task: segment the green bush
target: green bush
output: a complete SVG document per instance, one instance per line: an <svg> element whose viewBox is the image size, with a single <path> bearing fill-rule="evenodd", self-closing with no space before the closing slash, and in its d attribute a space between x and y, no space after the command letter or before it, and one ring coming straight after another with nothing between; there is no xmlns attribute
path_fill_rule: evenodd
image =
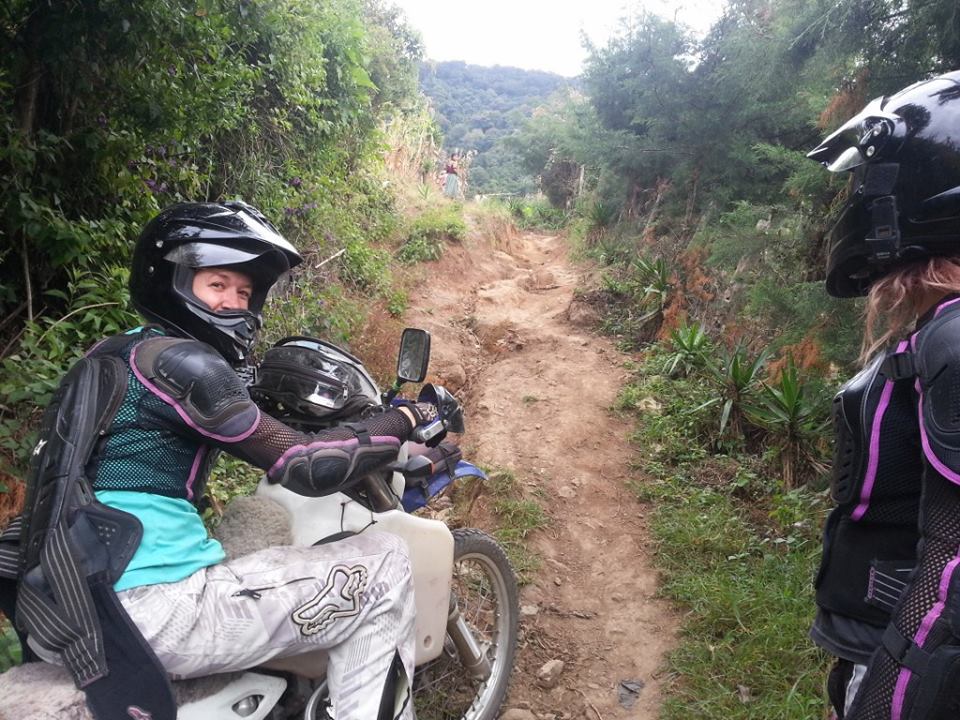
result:
<svg viewBox="0 0 960 720"><path fill-rule="evenodd" d="M411 224L408 234L409 237L418 236L436 238L448 242L462 243L466 236L466 227L463 217L463 209L461 204L454 203L432 207L416 217Z"/></svg>
<svg viewBox="0 0 960 720"><path fill-rule="evenodd" d="M342 280L364 293L374 294L384 289L389 281L389 264L390 258L388 253L360 239L347 241L341 265L340 276Z"/></svg>
<svg viewBox="0 0 960 720"><path fill-rule="evenodd" d="M562 229L571 220L571 215L562 209L554 207L546 198L529 199L525 198L511 198L508 204L511 213L518 226L524 229L543 229L553 231Z"/></svg>
<svg viewBox="0 0 960 720"><path fill-rule="evenodd" d="M5 618L0 618L0 673L11 667L21 662L21 649L19 639L9 621Z"/></svg>
<svg viewBox="0 0 960 720"><path fill-rule="evenodd" d="M380 120L414 101L420 45L401 17L361 0L303 4L292 0L242 6L221 0L198 3L152 0L134 4L111 1L99 3L14 3L5 18L9 52L0 55L0 317L13 318L0 329L0 451L15 472L22 471L38 411L69 364L98 338L140 323L128 306L125 270L133 242L143 225L163 207L179 201L243 199L259 207L308 258L298 272L306 300L272 316L276 329L323 334L341 340L357 330L361 310L350 295L395 297L387 253L371 245L393 236L398 225L394 198L385 183ZM343 249L347 251L319 275L306 269ZM11 90L29 85L32 71L45 78L35 94ZM349 290L332 287L338 274Z"/></svg>
<svg viewBox="0 0 960 720"><path fill-rule="evenodd" d="M438 260L442 256L445 243L450 242L458 243L463 241L466 236L466 225L463 218L462 206L456 203L432 207L416 217L410 224L405 240L396 253L397 259L404 263L410 264L418 262Z"/></svg>
<svg viewBox="0 0 960 720"><path fill-rule="evenodd" d="M410 264L427 261L434 261L440 259L443 253L443 244L439 240L423 236L416 236L409 239L402 245L396 253L397 259L401 262Z"/></svg>

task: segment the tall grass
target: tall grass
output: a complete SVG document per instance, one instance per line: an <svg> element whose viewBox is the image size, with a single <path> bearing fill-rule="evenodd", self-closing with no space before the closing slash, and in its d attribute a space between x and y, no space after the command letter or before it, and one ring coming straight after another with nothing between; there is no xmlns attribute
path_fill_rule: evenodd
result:
<svg viewBox="0 0 960 720"><path fill-rule="evenodd" d="M540 558L529 545L528 536L533 532L549 525L549 518L540 503L524 493L514 473L506 468L496 468L487 471L488 479L483 485L473 478L462 484L457 494L457 514L463 518L469 518L475 500L481 495L490 500L485 503L494 517L494 535L506 552L516 573L518 582L525 584L531 581L534 573L541 567Z"/></svg>
<svg viewBox="0 0 960 720"><path fill-rule="evenodd" d="M829 659L811 643L806 635L814 614L813 579L820 553L819 531L826 508L826 496L808 488L785 489L771 453L722 452L709 439L714 435L716 403L709 402L716 390L703 374L671 379L662 374L662 360L654 354L639 370L638 379L624 389L615 407L622 412L634 412L638 422L634 437L639 455L631 485L640 501L652 504L651 526L656 546L655 560L662 573L662 593L685 609L679 644L666 663L670 678L662 713L663 720L715 719L720 720L809 720L825 716L824 682Z"/></svg>
<svg viewBox="0 0 960 720"><path fill-rule="evenodd" d="M654 502L653 529L657 546L656 560L663 573L662 593L687 608L679 645L667 661L673 678L661 717L665 720L715 719L720 720L809 720L824 715L823 683L827 672L827 658L806 637L814 609L811 581L819 555L819 544L811 522L798 527L756 526L749 521L747 512L725 488L701 488L691 476L692 466L662 480L636 485L640 498ZM807 492L805 499L816 502Z"/></svg>

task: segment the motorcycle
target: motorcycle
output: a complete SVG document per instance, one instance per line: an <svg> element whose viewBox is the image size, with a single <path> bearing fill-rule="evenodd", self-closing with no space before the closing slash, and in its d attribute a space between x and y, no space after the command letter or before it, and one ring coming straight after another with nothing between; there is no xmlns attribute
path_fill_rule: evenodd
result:
<svg viewBox="0 0 960 720"><path fill-rule="evenodd" d="M440 446L440 451L409 441L402 446L397 461L384 471L368 475L346 492L307 498L262 478L253 496L230 503L224 515L224 524L246 528L251 535L262 535L262 515L244 520L245 513L270 511L288 527L291 544L314 545L361 532L389 532L404 538L408 547L414 583L416 649L413 700L418 720L494 720L506 695L517 644L519 607L516 577L505 552L493 537L477 529L449 529L445 523L415 513L458 479L471 476L487 479L482 470L459 458L455 446ZM335 720L337 710L330 705L325 681L326 653L316 651L275 660L245 672L175 683L179 720ZM429 361L430 337L426 331L407 328L402 334L395 385L382 394L362 362L337 346L310 337L289 338L276 346L307 348L320 360L309 371L282 361L271 363L268 350L259 373L283 373L290 392L287 405L306 397L313 408L328 409L312 428L359 419L389 407L404 383L424 381ZM440 416L415 439L428 443L449 429L457 432L459 405L441 389L424 386L438 406ZM241 539L247 551L273 543L266 537ZM34 674L56 672L62 669L33 662ZM273 395L271 412L283 418L286 408ZM257 399L257 381L252 382L250 395Z"/></svg>
<svg viewBox="0 0 960 720"><path fill-rule="evenodd" d="M282 508L289 519L293 545L312 545L359 532L389 532L404 538L408 547L413 575L416 612L416 670L413 683L413 700L420 720L494 720L505 697L516 648L519 610L516 577L505 552L493 537L477 529L449 529L443 522L412 514L458 479L471 476L487 479L480 469L464 460L448 445L433 452L425 445L448 429L462 432L462 413L457 402L442 389L427 385L421 394L436 404L440 415L433 424L414 433L415 442L404 443L397 461L384 473L371 473L349 491L312 499L261 479L254 496L255 500L272 501ZM292 404L308 398L311 410L330 408L305 429L317 429L365 417L390 406L404 383L421 383L426 376L430 353L430 334L410 327L402 333L394 386L382 393L360 360L333 344L302 336L279 341L276 361L269 350L259 368L260 379L252 384L250 394L278 418L303 426L304 415L290 413ZM315 720L327 717L326 687L322 680L323 652L276 660L265 667L288 675L283 692L305 699L303 719ZM181 720L199 720L212 717L280 718L264 710L267 695L255 688L237 702L227 688L217 697L229 702L232 714L210 714L208 707L183 706ZM283 374L271 386L287 389L286 394L268 396L258 390L271 372ZM310 350L310 368L291 362L285 347Z"/></svg>

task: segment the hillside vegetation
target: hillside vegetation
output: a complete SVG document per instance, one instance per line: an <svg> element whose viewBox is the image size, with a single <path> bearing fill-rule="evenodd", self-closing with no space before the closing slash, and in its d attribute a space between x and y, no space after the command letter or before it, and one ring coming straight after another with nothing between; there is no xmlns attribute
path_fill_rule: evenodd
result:
<svg viewBox="0 0 960 720"><path fill-rule="evenodd" d="M396 9L374 0L237 2L161 0L134 3L15 0L0 8L0 468L0 512L16 505L39 414L65 368L101 336L137 325L127 292L129 254L142 225L162 208L176 202L240 198L261 208L307 258L286 292L303 300L278 312L282 297L268 309L269 339L292 333L314 333L339 341L359 341L381 319L401 314L407 297L393 252L414 234L416 241L436 243L452 220L442 213L412 226L392 178L414 177L423 158L435 154L435 130L416 89L421 42Z"/></svg>
<svg viewBox="0 0 960 720"><path fill-rule="evenodd" d="M821 286L825 264L824 232L842 198L842 183L804 156L831 130L874 98L936 73L960 67L960 8L948 0L905 4L888 0L740 0L731 3L707 35L698 39L677 24L646 13L634 17L604 46L591 47L582 78L583 93L567 93L539 109L511 140L529 173L541 177L541 188L553 206L569 213L590 250L611 267L601 299L618 308L617 330L636 347L688 324L702 324L707 335L730 349L742 338L756 350L768 343L783 356L791 352L802 370L851 370L857 341L856 303L829 301Z"/></svg>
<svg viewBox="0 0 960 720"><path fill-rule="evenodd" d="M519 194L537 191L536 176L523 166L515 150L505 142L555 92L570 86L570 81L558 75L509 67L482 67L459 62L423 63L420 70L421 89L429 99L448 154L454 151L471 154L468 179L470 194L499 193Z"/></svg>

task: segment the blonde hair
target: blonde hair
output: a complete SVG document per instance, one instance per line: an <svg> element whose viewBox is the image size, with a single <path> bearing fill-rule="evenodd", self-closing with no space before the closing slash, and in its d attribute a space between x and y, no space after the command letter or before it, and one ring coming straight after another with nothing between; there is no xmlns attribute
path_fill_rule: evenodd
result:
<svg viewBox="0 0 960 720"><path fill-rule="evenodd" d="M960 292L960 257L933 257L910 263L894 271L872 284L867 297L865 311L865 328L859 361L865 364L875 352L889 343L892 339L902 337L905 332L928 307L939 298L947 294Z"/></svg>

